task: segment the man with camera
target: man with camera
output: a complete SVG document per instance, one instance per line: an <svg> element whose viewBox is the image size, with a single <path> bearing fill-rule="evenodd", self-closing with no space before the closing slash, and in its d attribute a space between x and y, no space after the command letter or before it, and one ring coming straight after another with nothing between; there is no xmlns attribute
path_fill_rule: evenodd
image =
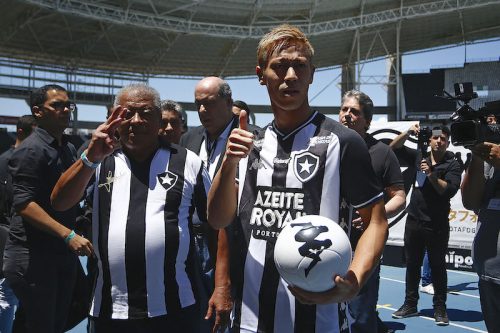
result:
<svg viewBox="0 0 500 333"><path fill-rule="evenodd" d="M431 132L428 128L421 128L417 125L413 125L408 131L402 133L394 139L391 145L394 149L401 147L410 134L418 134L419 139L419 148L426 146L430 147L430 153L426 157L426 147L414 152L414 159L417 165L416 175L410 202L407 208L407 215L404 238L406 262L407 267L406 278L405 302L391 317L399 319L418 315L417 305L419 296L418 290L421 274L420 270L424 254L427 248L432 274L432 280L435 293L433 298L434 310L434 317L437 325L449 325L446 307L447 273L446 274L445 258L449 237L449 223L450 199L457 193L461 179L461 169L452 152L446 151L449 144L450 130L444 126L434 127Z"/></svg>
<svg viewBox="0 0 500 333"><path fill-rule="evenodd" d="M479 287L481 306L484 319L488 332L500 332L500 322L496 317L500 309L500 243L498 242L500 230L500 144L485 142L477 144L470 148L472 152L472 158L461 185L462 201L465 208L473 210L478 214L478 224L473 245L473 260L475 268L479 276ZM492 176L485 175L483 167L484 162L493 167L494 171Z"/></svg>

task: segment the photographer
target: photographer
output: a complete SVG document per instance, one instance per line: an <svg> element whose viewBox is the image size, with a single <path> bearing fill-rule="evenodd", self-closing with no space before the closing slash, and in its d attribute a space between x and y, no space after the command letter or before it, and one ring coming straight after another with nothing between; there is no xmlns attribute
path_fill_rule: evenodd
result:
<svg viewBox="0 0 500 333"><path fill-rule="evenodd" d="M432 274L432 281L435 293L433 299L435 321L437 325L449 325L446 309L446 300L447 278L445 263L445 258L449 237L449 222L450 200L458 190L461 178L461 169L452 152L447 151L450 133L449 129L445 126L435 127L431 130L422 128L417 125L413 125L410 130L397 137L390 146L396 149L403 146L410 133L419 133L419 151L413 151L415 163L417 167L416 175L410 202L407 208L407 215L404 238L407 270L406 271L406 292L405 301L399 310L393 313L393 318L404 318L418 315L417 305L419 297L418 288L421 276L420 272L425 250L427 248ZM427 144L430 149L430 154L426 157Z"/></svg>
<svg viewBox="0 0 500 333"><path fill-rule="evenodd" d="M500 332L500 322L496 317L500 310L500 242L499 244L500 220L500 144L485 142L477 144L470 148L472 152L472 158L461 185L462 201L465 208L473 210L478 214L478 224L473 246L473 260L475 268L479 276L479 287L481 307L488 332ZM493 176L490 178L485 175L483 167L485 161L494 168Z"/></svg>

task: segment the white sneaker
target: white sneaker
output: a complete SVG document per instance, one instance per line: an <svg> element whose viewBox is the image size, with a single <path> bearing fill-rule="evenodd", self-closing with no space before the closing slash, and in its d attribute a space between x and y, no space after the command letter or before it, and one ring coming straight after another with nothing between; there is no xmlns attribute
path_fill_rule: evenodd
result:
<svg viewBox="0 0 500 333"><path fill-rule="evenodd" d="M424 286L420 286L420 292L426 293L432 295L434 295L434 288L432 282L431 284Z"/></svg>

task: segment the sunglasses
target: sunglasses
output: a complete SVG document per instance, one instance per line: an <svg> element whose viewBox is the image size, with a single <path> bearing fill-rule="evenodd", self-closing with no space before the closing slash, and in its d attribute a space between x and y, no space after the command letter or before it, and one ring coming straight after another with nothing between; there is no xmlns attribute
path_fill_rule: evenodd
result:
<svg viewBox="0 0 500 333"><path fill-rule="evenodd" d="M124 116L125 120L129 120L133 118L137 113L139 117L144 120L148 120L152 118L157 115L158 110L157 108L147 109L139 109L141 108L135 109L131 108L127 108Z"/></svg>

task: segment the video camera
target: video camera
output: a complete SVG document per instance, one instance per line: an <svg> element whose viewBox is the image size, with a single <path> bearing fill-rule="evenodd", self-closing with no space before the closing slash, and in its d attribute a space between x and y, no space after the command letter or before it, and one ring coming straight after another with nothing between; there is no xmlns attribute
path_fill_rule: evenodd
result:
<svg viewBox="0 0 500 333"><path fill-rule="evenodd" d="M422 127L421 127L418 133L417 144L418 149L420 150L421 156L424 159L427 155L427 151L429 143L429 141L432 135L432 130L428 127L424 126Z"/></svg>
<svg viewBox="0 0 500 333"><path fill-rule="evenodd" d="M454 83L455 96L451 96L448 92L443 91L447 99L452 100L461 101L462 105L449 117L452 122L450 126L451 136L451 141L453 145L458 146L470 147L484 141L496 143L500 143L500 124L488 124L486 120L487 116L491 114L497 115L500 114L500 100L491 102L486 102L485 106L476 111L469 104L470 100L478 97L477 93L473 91L473 87L471 82Z"/></svg>

